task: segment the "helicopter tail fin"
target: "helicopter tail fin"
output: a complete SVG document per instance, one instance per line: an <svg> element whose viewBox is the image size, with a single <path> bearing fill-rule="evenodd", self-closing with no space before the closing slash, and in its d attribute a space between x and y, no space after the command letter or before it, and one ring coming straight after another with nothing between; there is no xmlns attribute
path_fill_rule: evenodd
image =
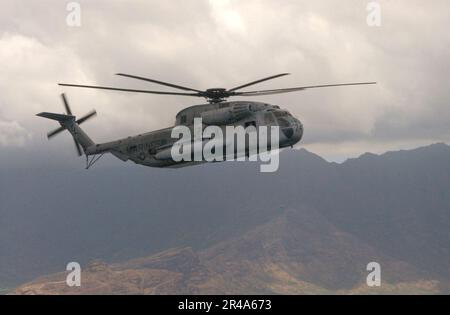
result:
<svg viewBox="0 0 450 315"><path fill-rule="evenodd" d="M36 115L38 116L58 121L67 121L75 118L74 116L70 115L61 114L45 112L43 112Z"/></svg>
<svg viewBox="0 0 450 315"><path fill-rule="evenodd" d="M62 126L52 131L47 134L48 140L61 132L65 130L69 131L74 139L75 145L78 155L82 156L82 151L80 147L80 144L84 152L89 147L95 144L90 137L80 128L79 124L89 118L95 115L95 111L78 120L75 119L76 116L53 113L45 112L37 114L37 116L58 121L60 124Z"/></svg>
<svg viewBox="0 0 450 315"><path fill-rule="evenodd" d="M86 154L87 147L89 147L95 144L90 137L81 129L79 125L89 119L96 115L95 109L84 116L78 119L72 114L71 110L64 94L61 94L64 103L67 114L60 114L54 113L44 112L37 114L37 116L58 121L61 126L58 128L48 133L47 136L49 139L63 131L68 130L71 134L74 140L76 149L79 156L83 155L80 144Z"/></svg>

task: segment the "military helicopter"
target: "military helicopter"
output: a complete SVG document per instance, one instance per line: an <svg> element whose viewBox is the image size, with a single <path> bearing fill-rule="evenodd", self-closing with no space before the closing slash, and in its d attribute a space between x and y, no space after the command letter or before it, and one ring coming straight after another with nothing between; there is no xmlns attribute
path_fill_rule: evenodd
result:
<svg viewBox="0 0 450 315"><path fill-rule="evenodd" d="M145 90L100 86L58 83L62 86L109 90L126 92L197 97L205 98L208 103L188 107L180 111L176 116L175 126L170 127L104 143L96 143L80 128L81 124L96 115L95 109L79 119L73 115L65 94L60 94L67 114L43 112L36 115L58 121L61 126L47 134L49 139L65 130L71 133L79 156L84 154L86 158L86 170L95 163L106 153L110 153L123 161L131 160L137 164L153 167L169 167L174 168L197 164L199 161L175 161L171 154L172 150L178 139L172 137L172 130L178 126L185 126L191 130L194 128L194 120L202 118L202 128L213 125L225 130L227 126L241 126L245 128L253 126L258 133L258 127L265 126L275 126L279 127L278 148L291 147L300 141L303 135L303 126L301 122L287 111L282 109L278 106L256 101L227 101L228 98L236 96L251 97L293 92L316 88L376 84L376 82L347 83L305 86L289 88L249 91L241 91L241 89L266 81L285 76L290 73L283 73L267 77L228 89L222 88L212 88L201 90L134 75L120 73L115 75L150 82L184 91L181 92ZM249 154L247 145L245 154ZM239 152L233 152L233 158ZM269 143L268 150L272 149ZM257 148L260 153L262 148ZM238 150L234 146L232 150ZM202 163L207 161L202 159ZM227 160L226 156L223 160Z"/></svg>

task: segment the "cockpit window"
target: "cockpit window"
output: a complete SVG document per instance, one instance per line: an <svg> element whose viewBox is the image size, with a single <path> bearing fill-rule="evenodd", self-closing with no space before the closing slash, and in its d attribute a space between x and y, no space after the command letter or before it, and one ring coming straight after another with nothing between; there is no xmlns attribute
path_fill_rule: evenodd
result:
<svg viewBox="0 0 450 315"><path fill-rule="evenodd" d="M266 114L265 112L264 118L266 123L269 124L273 123L275 120L272 113L271 112L267 112Z"/></svg>
<svg viewBox="0 0 450 315"><path fill-rule="evenodd" d="M280 127L282 128L289 127L290 125L289 121L284 118L278 118L277 120Z"/></svg>
<svg viewBox="0 0 450 315"><path fill-rule="evenodd" d="M289 113L285 111L275 111L274 113L277 118L284 117L289 115Z"/></svg>

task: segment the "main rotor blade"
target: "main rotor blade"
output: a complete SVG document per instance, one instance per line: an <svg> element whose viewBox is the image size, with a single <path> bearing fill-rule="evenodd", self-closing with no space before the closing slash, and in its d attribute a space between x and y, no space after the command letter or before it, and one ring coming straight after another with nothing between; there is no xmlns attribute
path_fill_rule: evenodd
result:
<svg viewBox="0 0 450 315"><path fill-rule="evenodd" d="M156 80L148 78L133 75L121 73L116 73L116 75L121 76L142 80L155 83L162 85L171 87L183 90L189 91L202 92L202 91L195 89L174 84Z"/></svg>
<svg viewBox="0 0 450 315"><path fill-rule="evenodd" d="M60 127L56 129L47 133L48 140L49 139L53 137L59 133L65 130L65 127Z"/></svg>
<svg viewBox="0 0 450 315"><path fill-rule="evenodd" d="M80 146L79 143L74 139L76 138L73 138L75 145L76 150L78 154L78 156L81 156L82 155L82 151Z"/></svg>
<svg viewBox="0 0 450 315"><path fill-rule="evenodd" d="M376 84L376 82L364 82L362 83L350 83L340 84L320 85L310 86L298 87L281 89L265 90L258 91L236 92L233 94L236 96L249 96L268 95L286 93L298 91L315 88L334 87L340 86L344 86L365 85Z"/></svg>
<svg viewBox="0 0 450 315"><path fill-rule="evenodd" d="M72 115L72 113L66 98L64 93L61 94L61 95L66 111L66 112L68 115Z"/></svg>
<svg viewBox="0 0 450 315"><path fill-rule="evenodd" d="M279 74L272 76L268 77L255 81L242 85L238 86L228 90L230 92L235 91L239 89L253 85L259 83L269 80L284 76L289 75L291 74L289 73L281 73L283 74Z"/></svg>
<svg viewBox="0 0 450 315"><path fill-rule="evenodd" d="M80 124L89 119L92 118L92 117L97 115L96 111L94 110L93 110L81 118L76 121L77 124Z"/></svg>
<svg viewBox="0 0 450 315"><path fill-rule="evenodd" d="M204 97L198 93L188 93L168 92L160 91L140 90L132 89L116 88L112 87L96 86L85 85L69 84L59 83L57 84L61 86L76 87L86 88L99 89L109 90L122 91L128 92L145 93L153 94L170 95L178 95L189 96L193 96Z"/></svg>

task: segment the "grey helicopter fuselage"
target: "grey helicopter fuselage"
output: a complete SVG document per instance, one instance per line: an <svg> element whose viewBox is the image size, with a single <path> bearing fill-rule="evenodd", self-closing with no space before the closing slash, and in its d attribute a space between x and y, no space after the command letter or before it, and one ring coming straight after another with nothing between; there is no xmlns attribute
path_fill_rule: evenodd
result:
<svg viewBox="0 0 450 315"><path fill-rule="evenodd" d="M212 125L222 128L224 136L226 126L241 126L245 128L249 126L259 127L264 126L279 126L278 148L292 146L301 140L303 133L303 127L300 121L294 117L288 112L279 108L279 106L258 102L231 101L190 106L180 111L176 116L175 126L117 140L105 143L88 146L85 150L86 155L94 155L109 152L124 161L130 160L138 164L153 167L182 167L202 162L183 161L177 162L172 159L170 154L173 144L179 140L172 137L172 129L182 124L192 130L194 125L194 118L202 118L203 128ZM263 148L257 148L260 152Z"/></svg>

